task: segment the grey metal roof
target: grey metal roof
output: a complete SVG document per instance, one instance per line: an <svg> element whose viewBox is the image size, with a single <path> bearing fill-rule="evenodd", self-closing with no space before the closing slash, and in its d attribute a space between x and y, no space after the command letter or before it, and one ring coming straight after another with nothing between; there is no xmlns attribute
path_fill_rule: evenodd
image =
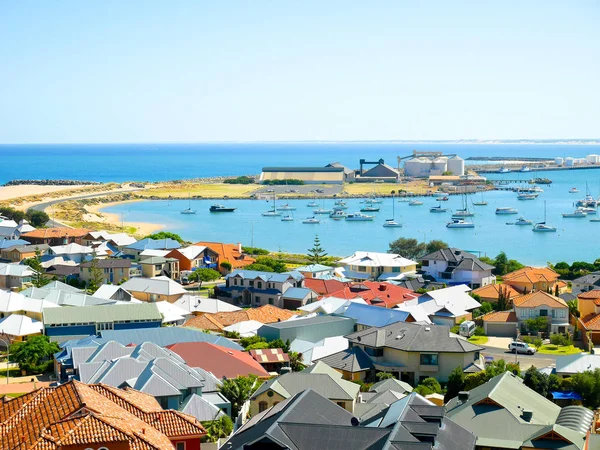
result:
<svg viewBox="0 0 600 450"><path fill-rule="evenodd" d="M297 281L305 278L300 272L294 271L282 273L278 273L258 271L241 269L236 269L225 277L227 279L238 276L244 279L255 279L259 278L264 281L276 282L283 283L291 278Z"/></svg>
<svg viewBox="0 0 600 450"><path fill-rule="evenodd" d="M370 328L344 336L352 342L371 347L386 347L406 351L420 352L424 351L435 352L463 353L481 351L483 348L450 334L449 327L440 325L423 325L401 322L378 328Z"/></svg>
<svg viewBox="0 0 600 450"><path fill-rule="evenodd" d="M572 283L582 284L599 285L600 285L600 271L594 271L596 272L591 272L587 274L572 280Z"/></svg>
<svg viewBox="0 0 600 450"><path fill-rule="evenodd" d="M265 383L254 393L253 398L270 389L280 392L280 387L289 395L283 397L292 396L306 389L311 389L323 396L330 399L341 400L353 400L356 398L360 388L357 384L345 380L332 378L330 375L321 373L305 373L300 372L281 375L270 383Z"/></svg>
<svg viewBox="0 0 600 450"><path fill-rule="evenodd" d="M132 263L130 259L108 258L104 259L100 259L96 261L97 267L102 269L107 268L127 268L131 267ZM92 261L88 261L81 264L80 265L81 268L88 268L92 267Z"/></svg>
<svg viewBox="0 0 600 450"><path fill-rule="evenodd" d="M204 396L200 396L196 394L191 394L180 407L180 411L193 416L201 422L215 420L225 415L222 410L207 400Z"/></svg>
<svg viewBox="0 0 600 450"><path fill-rule="evenodd" d="M354 373L367 370L373 368L373 363L367 354L359 347L353 347L325 357L318 360L333 368Z"/></svg>
<svg viewBox="0 0 600 450"><path fill-rule="evenodd" d="M110 340L114 340L126 345L132 343L137 345L146 342L150 342L154 343L160 347L166 347L173 344L181 342L207 342L232 349L239 350L244 350L240 345L226 338L219 336L188 328L176 327L162 327L158 328L139 329L125 330L109 330L101 331L100 335L103 339Z"/></svg>
<svg viewBox="0 0 600 450"><path fill-rule="evenodd" d="M373 384L369 390L371 392L377 392L375 393L383 392L387 390L392 390L400 392L412 392L413 390L412 386L405 382L398 380L394 378L389 378L391 379L386 379Z"/></svg>
<svg viewBox="0 0 600 450"><path fill-rule="evenodd" d="M157 321L161 321L162 317L156 305L152 303L137 303L135 304L128 304L104 306L91 306L60 308L52 308L44 309L43 314L43 321L46 326L51 325L83 323L106 323L130 320Z"/></svg>
<svg viewBox="0 0 600 450"><path fill-rule="evenodd" d="M300 327L316 326L324 324L329 324L337 322L339 323L342 322L353 321L353 319L344 317L333 316L325 315L320 315L308 318L289 320L280 322L276 322L264 325L265 327L279 329L288 329Z"/></svg>
<svg viewBox="0 0 600 450"><path fill-rule="evenodd" d="M475 255L457 248L444 248L446 249L441 249L426 255L421 258L421 260L429 260L444 261L454 263L456 263L456 268L460 270L473 270L477 271L486 270L490 270L495 267L483 262Z"/></svg>

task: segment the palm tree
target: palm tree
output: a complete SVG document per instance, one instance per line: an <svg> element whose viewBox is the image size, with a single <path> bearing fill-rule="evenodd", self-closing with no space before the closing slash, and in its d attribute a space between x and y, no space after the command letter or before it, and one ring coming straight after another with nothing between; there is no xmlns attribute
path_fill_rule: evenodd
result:
<svg viewBox="0 0 600 450"><path fill-rule="evenodd" d="M303 362L303 357L302 353L291 351L288 354L290 362L290 368L291 368L293 372L298 372L304 369L306 366Z"/></svg>
<svg viewBox="0 0 600 450"><path fill-rule="evenodd" d="M233 423L231 419L225 414L221 414L221 416L210 422L204 422L205 428L207 433L205 439L208 442L217 442L219 439L228 437L233 430Z"/></svg>

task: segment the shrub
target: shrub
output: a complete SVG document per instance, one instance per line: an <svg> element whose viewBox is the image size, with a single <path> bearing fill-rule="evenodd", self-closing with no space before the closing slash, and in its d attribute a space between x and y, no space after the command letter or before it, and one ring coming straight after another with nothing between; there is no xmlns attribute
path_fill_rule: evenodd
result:
<svg viewBox="0 0 600 450"><path fill-rule="evenodd" d="M528 344L533 344L533 338L529 336L522 336L521 339L524 342Z"/></svg>
<svg viewBox="0 0 600 450"><path fill-rule="evenodd" d="M538 350L543 344L543 342L541 338L536 338L533 340L533 344Z"/></svg>
<svg viewBox="0 0 600 450"><path fill-rule="evenodd" d="M485 336L485 331L483 327L479 326L477 326L474 331L474 335L477 336Z"/></svg>
<svg viewBox="0 0 600 450"><path fill-rule="evenodd" d="M568 346L572 344L571 340L566 336L561 334L554 334L550 336L550 340L551 344L558 346Z"/></svg>

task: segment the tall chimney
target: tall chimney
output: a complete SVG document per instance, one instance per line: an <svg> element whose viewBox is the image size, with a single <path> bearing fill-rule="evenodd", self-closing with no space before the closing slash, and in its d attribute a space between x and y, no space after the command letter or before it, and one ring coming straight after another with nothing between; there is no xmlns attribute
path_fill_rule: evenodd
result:
<svg viewBox="0 0 600 450"><path fill-rule="evenodd" d="M238 243L238 251L241 255L242 251L242 245L239 241Z"/></svg>
<svg viewBox="0 0 600 450"><path fill-rule="evenodd" d="M375 343L376 347L381 347L385 345L385 335L386 333L384 329L377 329L376 332L376 341Z"/></svg>

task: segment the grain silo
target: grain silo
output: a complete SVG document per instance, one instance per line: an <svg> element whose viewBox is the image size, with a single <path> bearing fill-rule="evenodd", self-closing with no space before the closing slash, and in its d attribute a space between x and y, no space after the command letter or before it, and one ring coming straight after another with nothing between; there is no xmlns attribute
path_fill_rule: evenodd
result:
<svg viewBox="0 0 600 450"><path fill-rule="evenodd" d="M431 165L430 175L442 175L447 169L447 159L445 158L439 157L435 159L434 159Z"/></svg>
<svg viewBox="0 0 600 450"><path fill-rule="evenodd" d="M589 154L591 155L587 155L586 159L588 163L595 164L596 164L600 163L600 155L594 154Z"/></svg>
<svg viewBox="0 0 600 450"><path fill-rule="evenodd" d="M574 165L574 158L570 157L566 157L568 158L565 158L565 166L569 167L573 167Z"/></svg>
<svg viewBox="0 0 600 450"><path fill-rule="evenodd" d="M555 165L560 166L562 166L564 162L564 159L561 157L556 157L554 160Z"/></svg>
<svg viewBox="0 0 600 450"><path fill-rule="evenodd" d="M463 159L458 156L454 156L448 160L447 164L447 168L446 170L456 176L463 176L465 172L465 164Z"/></svg>

